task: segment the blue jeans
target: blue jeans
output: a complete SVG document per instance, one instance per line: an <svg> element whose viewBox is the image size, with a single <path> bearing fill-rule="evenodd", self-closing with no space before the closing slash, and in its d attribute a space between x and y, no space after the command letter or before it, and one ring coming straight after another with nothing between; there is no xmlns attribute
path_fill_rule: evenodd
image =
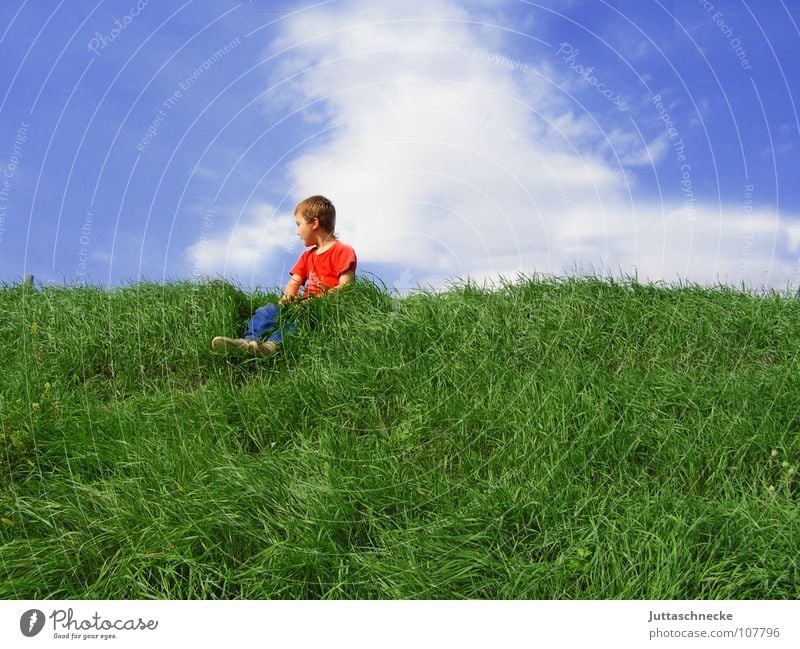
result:
<svg viewBox="0 0 800 649"><path fill-rule="evenodd" d="M267 340L272 342L279 343L283 342L283 333L292 333L296 330L296 326L292 323L284 322L279 328L278 323L280 308L278 305L270 303L257 309L249 321L245 332L243 338L249 340L260 340L263 335L272 332Z"/></svg>

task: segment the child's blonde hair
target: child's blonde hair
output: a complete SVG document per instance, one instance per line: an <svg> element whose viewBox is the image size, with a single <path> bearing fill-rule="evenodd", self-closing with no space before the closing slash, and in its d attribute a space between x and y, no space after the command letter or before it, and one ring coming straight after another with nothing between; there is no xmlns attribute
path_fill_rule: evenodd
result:
<svg viewBox="0 0 800 649"><path fill-rule="evenodd" d="M306 222L310 222L315 218L319 220L320 227L328 232L333 233L335 229L336 215L336 211L332 202L324 196L320 195L315 195L305 199L298 204L295 209L295 214L303 217Z"/></svg>

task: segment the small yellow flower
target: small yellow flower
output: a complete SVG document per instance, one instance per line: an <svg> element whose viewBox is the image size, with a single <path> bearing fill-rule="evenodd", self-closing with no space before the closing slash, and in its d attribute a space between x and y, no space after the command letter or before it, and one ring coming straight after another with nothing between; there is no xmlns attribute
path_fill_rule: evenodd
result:
<svg viewBox="0 0 800 649"><path fill-rule="evenodd" d="M776 489L774 485L769 485L768 490L771 493L775 493Z"/></svg>
<svg viewBox="0 0 800 649"><path fill-rule="evenodd" d="M40 407L40 404L37 402L33 402L31 405L31 406L34 411L38 411Z"/></svg>
<svg viewBox="0 0 800 649"><path fill-rule="evenodd" d="M50 391L52 387L50 383L48 382L47 381L44 385L45 392L50 392Z"/></svg>
<svg viewBox="0 0 800 649"><path fill-rule="evenodd" d="M778 457L779 453L778 454L778 450L773 448L771 452L771 456L774 458Z"/></svg>
<svg viewBox="0 0 800 649"><path fill-rule="evenodd" d="M36 336L39 330L39 325L35 322L31 324L30 330L32 335Z"/></svg>
<svg viewBox="0 0 800 649"><path fill-rule="evenodd" d="M788 461L784 460L781 466L784 468L789 468L790 464Z"/></svg>

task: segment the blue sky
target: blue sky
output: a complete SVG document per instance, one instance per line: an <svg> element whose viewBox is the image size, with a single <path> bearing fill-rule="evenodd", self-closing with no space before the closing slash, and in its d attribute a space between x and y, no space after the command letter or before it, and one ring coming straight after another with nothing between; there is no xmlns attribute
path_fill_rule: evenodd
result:
<svg viewBox="0 0 800 649"><path fill-rule="evenodd" d="M6 0L0 6L0 280L11 284L31 272L41 284L124 285L133 282L223 277L243 287L278 287L302 248L294 233L293 208L305 196L323 192L338 206L337 233L359 252L359 269L402 291L416 286L439 287L466 276L481 282L521 274L631 276L646 280L786 289L800 286L800 183L796 180L800 139L797 94L800 83L800 1L570 0L454 2L443 0L293 2Z"/></svg>

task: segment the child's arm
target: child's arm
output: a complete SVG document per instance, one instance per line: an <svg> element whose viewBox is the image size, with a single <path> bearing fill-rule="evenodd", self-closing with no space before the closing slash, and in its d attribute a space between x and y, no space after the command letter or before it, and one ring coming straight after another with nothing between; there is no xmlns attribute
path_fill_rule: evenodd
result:
<svg viewBox="0 0 800 649"><path fill-rule="evenodd" d="M346 285L355 278L355 273L349 270L342 273L339 277L339 281L338 285L327 288L325 292L329 293Z"/></svg>
<svg viewBox="0 0 800 649"><path fill-rule="evenodd" d="M284 304L294 299L303 283L301 276L294 273L285 287L282 295L279 301L280 304Z"/></svg>
<svg viewBox="0 0 800 649"><path fill-rule="evenodd" d="M355 279L355 273L350 270L343 272L339 277L339 284L334 288L340 288L348 283L354 279Z"/></svg>
<svg viewBox="0 0 800 649"><path fill-rule="evenodd" d="M303 282L301 276L294 273L285 288L283 294L279 300L279 304L283 305L284 304L295 299ZM355 273L352 271L346 271L339 276L339 284L334 287L329 287L328 292L342 287L351 281L355 278Z"/></svg>

